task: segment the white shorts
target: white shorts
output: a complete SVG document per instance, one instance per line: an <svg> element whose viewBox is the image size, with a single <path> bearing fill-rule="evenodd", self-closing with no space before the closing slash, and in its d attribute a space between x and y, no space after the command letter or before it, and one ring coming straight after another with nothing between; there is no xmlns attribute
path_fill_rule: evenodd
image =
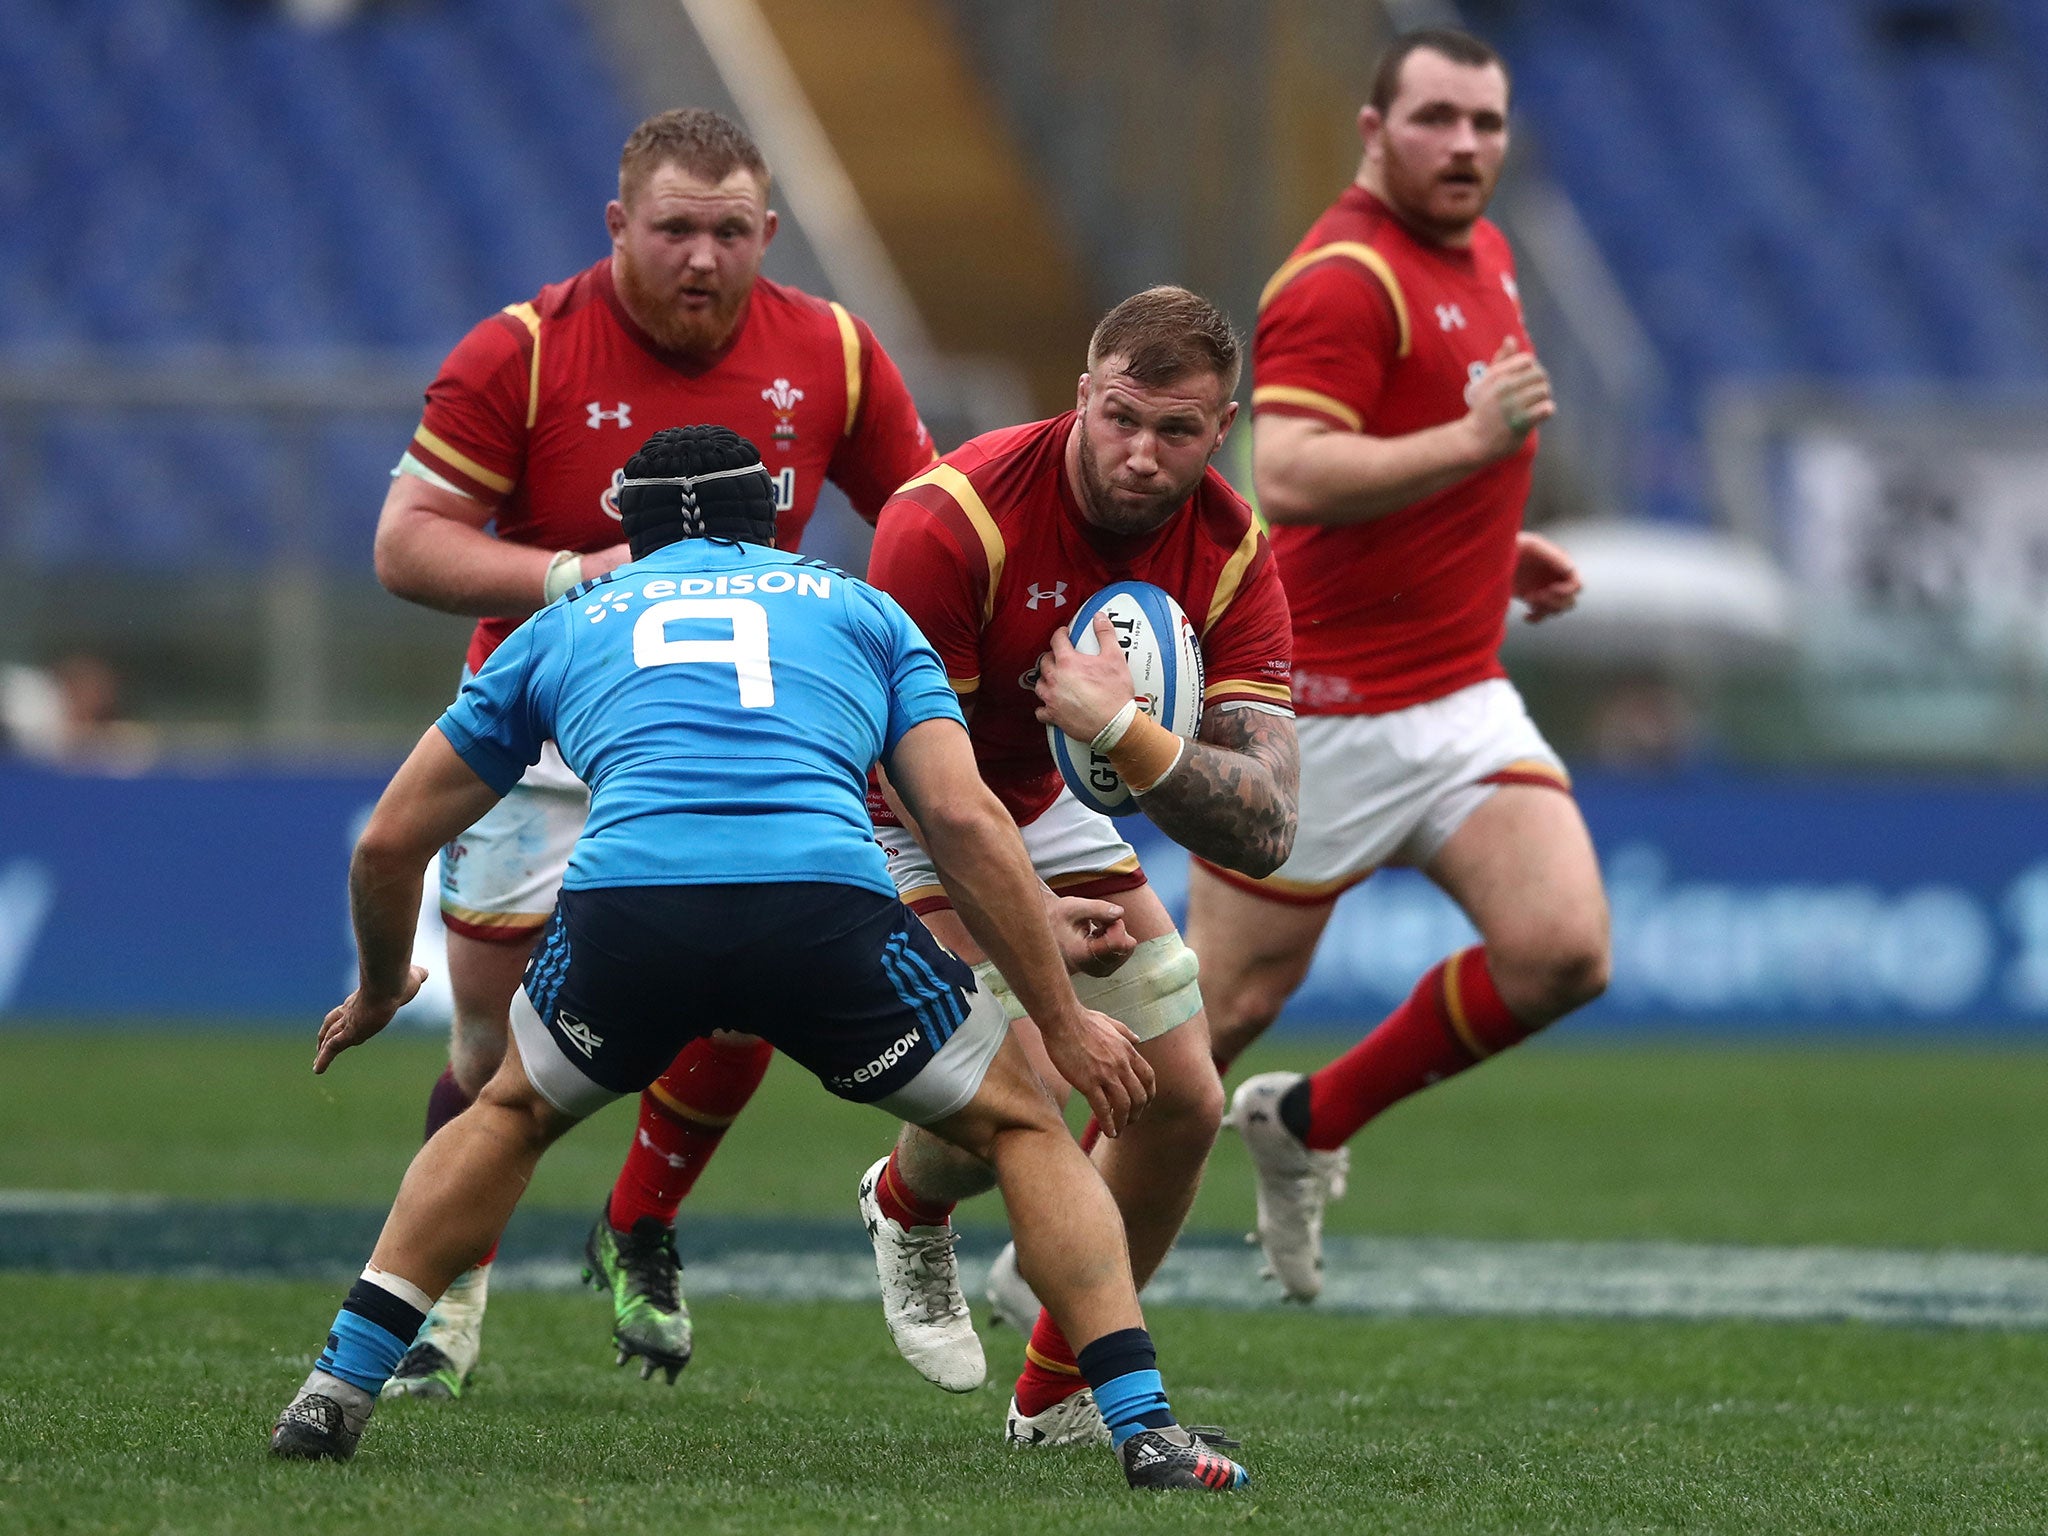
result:
<svg viewBox="0 0 2048 1536"><path fill-rule="evenodd" d="M502 800L442 851L440 904L444 923L451 932L486 942L510 944L530 942L548 922L573 847L588 816L589 793L549 742L540 759Z"/></svg>
<svg viewBox="0 0 2048 1536"><path fill-rule="evenodd" d="M1377 715L1313 715L1296 720L1302 763L1299 830L1290 858L1272 875L1259 881L1204 863L1206 868L1233 886L1280 901L1309 904L1326 903L1386 864L1425 866L1482 803L1503 783L1533 783L1569 792L1570 776L1529 717L1517 690L1506 679L1492 679L1410 708Z"/></svg>
<svg viewBox="0 0 2048 1536"><path fill-rule="evenodd" d="M1135 851L1118 831L1114 819L1087 809L1063 786L1058 799L1041 815L1019 831L1038 877L1060 894L1102 899L1147 883ZM901 900L919 914L952 907L926 851L907 830L899 827L876 827L876 837L884 851Z"/></svg>

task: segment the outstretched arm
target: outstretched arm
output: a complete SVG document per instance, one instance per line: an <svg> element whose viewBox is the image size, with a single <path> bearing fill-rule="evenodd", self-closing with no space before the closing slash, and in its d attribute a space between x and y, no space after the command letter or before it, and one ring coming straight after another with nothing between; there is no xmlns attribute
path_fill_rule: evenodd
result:
<svg viewBox="0 0 2048 1536"><path fill-rule="evenodd" d="M423 875L436 850L474 823L501 798L456 753L439 728L430 728L398 771L376 805L354 851L349 874L350 907L359 956L359 985L346 1001L327 1015L320 1033L314 1073L323 1073L338 1053L377 1034L418 990L426 972L410 963Z"/></svg>

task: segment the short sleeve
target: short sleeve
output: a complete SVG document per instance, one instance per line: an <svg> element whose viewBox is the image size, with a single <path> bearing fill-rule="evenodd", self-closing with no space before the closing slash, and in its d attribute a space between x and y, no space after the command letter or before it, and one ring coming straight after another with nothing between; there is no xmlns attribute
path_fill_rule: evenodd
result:
<svg viewBox="0 0 2048 1536"><path fill-rule="evenodd" d="M934 446L901 373L864 322L848 316L860 352L856 371L858 393L852 426L838 446L827 470L828 477L843 490L857 513L873 524L890 495L907 481L930 466L935 456Z"/></svg>
<svg viewBox="0 0 2048 1536"><path fill-rule="evenodd" d="M1219 592L1220 611L1216 612L1201 637L1205 678L1204 707L1235 701L1263 703L1278 708L1291 708L1292 640L1291 616L1273 552L1263 532L1252 530L1256 549L1232 592Z"/></svg>
<svg viewBox="0 0 2048 1536"><path fill-rule="evenodd" d="M886 758L910 729L933 719L949 719L965 726L964 717L938 657L901 607L885 594L875 591L872 595L888 662L889 712L883 751Z"/></svg>
<svg viewBox="0 0 2048 1536"><path fill-rule="evenodd" d="M907 487L884 506L870 556L867 581L893 598L938 657L954 693L971 694L979 688L982 605L985 582L945 519L943 508L964 519L945 492L932 484ZM982 555L978 542L972 553Z"/></svg>
<svg viewBox="0 0 2048 1536"><path fill-rule="evenodd" d="M1334 256L1308 266L1275 293L1260 314L1254 341L1253 412L1312 417L1351 431L1361 431L1374 416L1389 369L1398 356L1401 335L1392 299L1380 278L1353 260Z"/></svg>
<svg viewBox="0 0 2048 1536"><path fill-rule="evenodd" d="M465 682L456 700L437 722L438 728L473 772L499 794L506 794L536 761L553 733L552 700L543 700L537 642L538 630L553 610L543 610L514 631L495 650L479 672Z"/></svg>
<svg viewBox="0 0 2048 1536"><path fill-rule="evenodd" d="M487 507L495 508L512 490L523 472L528 428L534 338L526 322L513 313L502 312L477 325L449 355L427 391L424 413L409 450L416 460Z"/></svg>

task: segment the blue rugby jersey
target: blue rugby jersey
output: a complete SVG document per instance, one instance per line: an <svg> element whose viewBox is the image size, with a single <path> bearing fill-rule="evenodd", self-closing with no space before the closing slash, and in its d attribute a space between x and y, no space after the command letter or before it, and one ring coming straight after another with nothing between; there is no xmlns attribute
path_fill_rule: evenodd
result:
<svg viewBox="0 0 2048 1536"><path fill-rule="evenodd" d="M895 601L864 583L788 551L700 538L679 541L575 589L528 620L501 644L437 724L468 766L500 793L508 791L551 738L591 792L591 810L562 882L568 888L815 880L895 893L864 802L867 774L915 724L963 717L936 655Z"/></svg>

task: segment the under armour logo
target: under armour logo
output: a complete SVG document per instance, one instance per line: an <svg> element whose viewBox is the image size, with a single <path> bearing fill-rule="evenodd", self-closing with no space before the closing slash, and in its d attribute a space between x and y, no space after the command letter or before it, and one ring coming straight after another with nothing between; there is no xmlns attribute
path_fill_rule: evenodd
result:
<svg viewBox="0 0 2048 1536"><path fill-rule="evenodd" d="M614 421L621 430L631 428L631 406L622 401L612 410L603 409L600 402L593 401L587 403L588 417L587 425L592 429L600 428L605 421Z"/></svg>
<svg viewBox="0 0 2048 1536"><path fill-rule="evenodd" d="M1468 324L1458 304L1440 304L1435 306L1435 314L1440 328L1446 331L1465 328Z"/></svg>
<svg viewBox="0 0 2048 1536"><path fill-rule="evenodd" d="M1035 582L1028 586L1028 595L1027 608L1036 611L1042 602L1049 602L1056 609L1063 607L1066 601L1067 582L1058 580L1051 588L1042 588Z"/></svg>
<svg viewBox="0 0 2048 1536"><path fill-rule="evenodd" d="M595 1049L601 1047L603 1040L585 1023L564 1012L557 1015L556 1024L558 1031L587 1058L593 1058Z"/></svg>
<svg viewBox="0 0 2048 1536"><path fill-rule="evenodd" d="M1519 292L1518 285L1514 277L1504 271L1500 276L1500 283L1504 293L1519 307Z"/></svg>

